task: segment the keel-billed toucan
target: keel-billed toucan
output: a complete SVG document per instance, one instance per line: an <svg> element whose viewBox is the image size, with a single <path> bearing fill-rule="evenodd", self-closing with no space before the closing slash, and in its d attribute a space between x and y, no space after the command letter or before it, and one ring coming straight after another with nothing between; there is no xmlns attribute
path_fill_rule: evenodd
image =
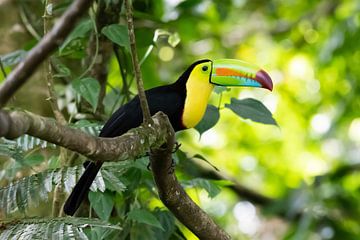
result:
<svg viewBox="0 0 360 240"><path fill-rule="evenodd" d="M164 112L168 117L175 131L178 131L196 126L202 118L206 110L208 99L215 85L228 86L238 86L259 87L271 90L273 86L272 81L268 74L264 71L253 65L240 60L226 59L214 60L201 60L194 63L183 73L175 83L150 89L146 91L146 95L151 115L159 111ZM123 134L132 128L138 127L142 122L142 113L138 95L129 102L117 110L105 124L100 134L100 137L115 137ZM68 215L73 215L80 205L83 199L87 196L89 189L99 170L103 162L99 161L97 162L87 162L85 171L77 183L67 200L64 206L64 212Z"/></svg>

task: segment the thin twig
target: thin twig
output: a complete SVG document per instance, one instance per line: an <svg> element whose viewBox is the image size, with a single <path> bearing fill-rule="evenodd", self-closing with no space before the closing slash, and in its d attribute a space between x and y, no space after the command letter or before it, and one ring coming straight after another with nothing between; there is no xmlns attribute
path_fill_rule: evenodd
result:
<svg viewBox="0 0 360 240"><path fill-rule="evenodd" d="M52 110L57 121L65 125L66 123L65 117L63 115L59 109L57 102L57 97L54 88L53 70L52 68L51 57L50 57L46 60L45 67L46 76L48 91L49 97L48 99L50 103ZM44 35L46 35L51 27L52 12L53 4L53 0L46 0L45 3L44 14L43 19L44 17Z"/></svg>
<svg viewBox="0 0 360 240"><path fill-rule="evenodd" d="M0 108L2 108L19 88L21 87L48 55L60 45L69 33L73 28L76 22L87 9L91 5L92 1L90 0L75 0L69 8L58 21L49 33L41 39L41 41L28 53L26 57L8 76L6 80L0 87Z"/></svg>
<svg viewBox="0 0 360 240"><path fill-rule="evenodd" d="M91 55L92 59L91 62L87 68L78 78L80 79L87 75L89 71L90 72L91 71L97 60L99 52L99 37L98 30L95 18L95 12L93 8L92 10L93 14L90 14L91 21L93 24L94 30L95 48L95 53L92 57Z"/></svg>
<svg viewBox="0 0 360 240"><path fill-rule="evenodd" d="M66 120L64 116L59 109L57 102L57 96L54 87L53 71L52 67L51 56L45 61L45 73L47 84L49 97L48 98L51 108L56 119L60 124L64 125L66 124ZM52 216L54 217L61 216L62 211L61 210L62 205L64 201L65 195L64 190L64 186L62 180L55 187L52 205ZM44 24L44 35L46 35L51 27L51 21L53 17L52 13L53 5L53 0L45 0L43 20ZM67 151L65 148L61 148L60 151L60 156L59 156L61 167L63 167L66 165L67 157Z"/></svg>
<svg viewBox="0 0 360 240"><path fill-rule="evenodd" d="M139 63L136 48L136 43L134 31L133 17L132 10L132 6L129 2L129 0L125 0L126 15L127 21L128 31L130 43L131 50L132 62L134 69L135 76L137 85L138 93L142 110L143 116L143 121L146 123L152 123L151 115L150 112L146 97L142 79Z"/></svg>
<svg viewBox="0 0 360 240"><path fill-rule="evenodd" d="M7 75L4 67L2 61L1 56L0 58L0 68L2 73L5 79L6 77L7 79Z"/></svg>
<svg viewBox="0 0 360 240"><path fill-rule="evenodd" d="M26 8L24 5L23 1L17 1L19 6L19 11L21 20L24 25L25 28L29 33L32 36L37 40L40 40L41 38L41 37L37 31L35 29L31 23L26 12Z"/></svg>

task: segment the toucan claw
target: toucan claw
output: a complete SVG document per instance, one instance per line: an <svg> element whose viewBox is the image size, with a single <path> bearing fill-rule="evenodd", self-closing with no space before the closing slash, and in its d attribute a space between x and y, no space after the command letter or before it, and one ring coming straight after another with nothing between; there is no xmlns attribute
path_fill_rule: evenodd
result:
<svg viewBox="0 0 360 240"><path fill-rule="evenodd" d="M175 145L173 150L172 153L176 153L178 151L182 144L177 142L175 142L175 144L173 145Z"/></svg>

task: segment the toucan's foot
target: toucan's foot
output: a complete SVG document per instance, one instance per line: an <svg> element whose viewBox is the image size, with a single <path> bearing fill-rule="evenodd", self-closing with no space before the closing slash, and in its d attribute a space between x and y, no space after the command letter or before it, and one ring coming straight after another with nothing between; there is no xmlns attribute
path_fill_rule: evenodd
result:
<svg viewBox="0 0 360 240"><path fill-rule="evenodd" d="M175 162L173 158L171 164L168 169L168 174L173 174L175 170L176 163Z"/></svg>
<svg viewBox="0 0 360 240"><path fill-rule="evenodd" d="M174 153L180 148L181 144L182 143L175 142L175 145L173 150L172 153Z"/></svg>

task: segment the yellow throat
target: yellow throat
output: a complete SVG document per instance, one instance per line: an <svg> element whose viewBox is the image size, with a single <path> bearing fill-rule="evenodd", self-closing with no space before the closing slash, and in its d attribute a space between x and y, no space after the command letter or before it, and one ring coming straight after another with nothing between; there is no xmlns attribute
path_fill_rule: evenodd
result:
<svg viewBox="0 0 360 240"><path fill-rule="evenodd" d="M211 61L206 63L197 65L192 71L186 84L186 96L184 108L182 117L182 121L183 125L187 128L193 128L199 123L203 116L206 110L208 100L213 89L214 85L209 82L209 78L211 73ZM207 65L207 72L202 68Z"/></svg>

